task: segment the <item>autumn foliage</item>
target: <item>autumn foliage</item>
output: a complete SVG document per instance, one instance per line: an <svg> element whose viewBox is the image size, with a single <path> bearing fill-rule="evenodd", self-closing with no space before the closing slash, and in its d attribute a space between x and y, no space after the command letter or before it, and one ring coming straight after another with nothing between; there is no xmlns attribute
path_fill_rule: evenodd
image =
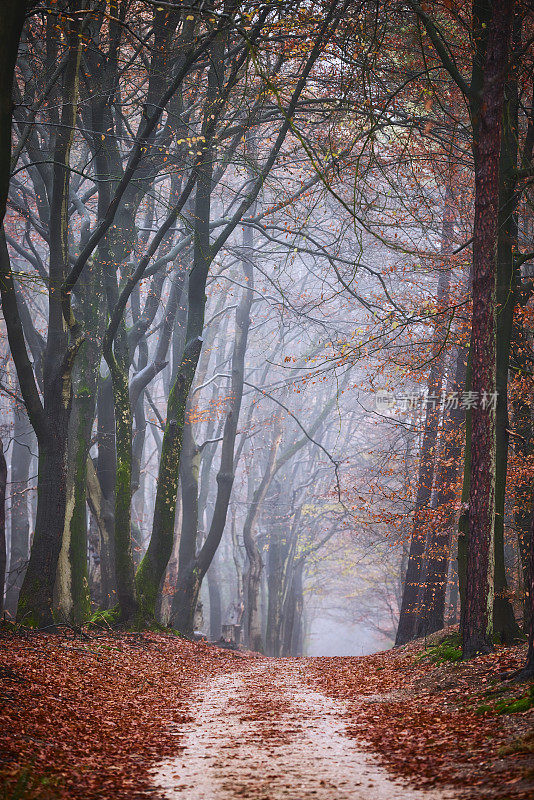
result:
<svg viewBox="0 0 534 800"><path fill-rule="evenodd" d="M158 760L176 753L179 746L180 725L189 720L191 695L198 684L221 672L237 669L243 660L240 654L163 635L146 634L92 635L89 640L67 634L63 637L37 634L20 637L3 635L0 644L2 703L0 730L2 760L0 766L2 783L6 797L17 796L15 786L28 791L21 796L46 800L60 798L123 798L127 800L144 797L150 788L150 770Z"/></svg>

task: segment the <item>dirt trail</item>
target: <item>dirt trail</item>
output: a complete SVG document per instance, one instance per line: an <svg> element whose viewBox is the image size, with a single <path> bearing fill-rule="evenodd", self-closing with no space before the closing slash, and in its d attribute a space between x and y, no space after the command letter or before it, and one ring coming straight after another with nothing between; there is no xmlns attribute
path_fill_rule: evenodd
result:
<svg viewBox="0 0 534 800"><path fill-rule="evenodd" d="M420 791L397 781L345 732L344 705L309 689L303 676L305 664L298 660L257 661L238 673L219 677L201 689L193 706L194 721L177 729L181 756L161 763L155 771L154 782L165 797L174 800L232 800L245 797L251 800L412 800L454 800L452 792Z"/></svg>

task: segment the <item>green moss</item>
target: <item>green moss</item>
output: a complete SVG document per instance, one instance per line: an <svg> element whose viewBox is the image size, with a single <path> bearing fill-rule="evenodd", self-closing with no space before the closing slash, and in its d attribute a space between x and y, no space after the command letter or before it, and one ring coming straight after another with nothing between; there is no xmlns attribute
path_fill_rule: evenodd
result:
<svg viewBox="0 0 534 800"><path fill-rule="evenodd" d="M502 705L497 704L496 709L500 714L509 713L516 713L526 711L530 709L534 704L533 699L526 697L513 702L508 704L503 701Z"/></svg>
<svg viewBox="0 0 534 800"><path fill-rule="evenodd" d="M526 695L522 697L516 698L507 697L497 701L494 705L482 704L475 709L475 714L483 714L487 713L500 714L522 713L534 707L534 683L529 688Z"/></svg>
<svg viewBox="0 0 534 800"><path fill-rule="evenodd" d="M136 588L140 612L145 617L152 618L155 616L155 612L158 588L159 588L159 580L157 586L154 576L154 569L148 551L142 559L137 571L135 578Z"/></svg>
<svg viewBox="0 0 534 800"><path fill-rule="evenodd" d="M510 699L504 699L496 703L495 708L496 712L500 714L519 713L526 711L534 707L534 685L532 685L524 697L510 701Z"/></svg>
<svg viewBox="0 0 534 800"><path fill-rule="evenodd" d="M163 633L182 638L182 634L177 630L165 626L161 624L153 617L151 617L139 611L130 622L125 629L131 631L139 632L148 631ZM89 620L89 623L101 628L108 629L121 628L121 615L119 606L117 605L110 609L96 611Z"/></svg>
<svg viewBox="0 0 534 800"><path fill-rule="evenodd" d="M149 618L140 612L138 612L134 618L133 622L129 625L128 630L143 632L141 631L149 631L168 634L175 637L184 638L180 632L172 628L167 627L158 622L155 618Z"/></svg>
<svg viewBox="0 0 534 800"><path fill-rule="evenodd" d="M87 558L86 487L87 478L86 474L87 454L85 445L80 441L77 456L78 461L74 481L74 507L70 523L70 541L69 554L71 563L72 581L73 621L79 624L87 620L90 614L90 597L88 581Z"/></svg>
<svg viewBox="0 0 534 800"><path fill-rule="evenodd" d="M454 634L446 637L438 644L427 649L424 653L419 656L419 660L427 659L433 663L456 662L460 661L462 657L462 653L460 643L460 639L458 634Z"/></svg>
<svg viewBox="0 0 534 800"><path fill-rule="evenodd" d="M36 598L42 599L42 588L38 581L33 581L31 587L29 587L25 594L20 593L17 611L17 621L21 627L36 629L46 624L49 624L49 620L45 618L45 615L40 613L39 602Z"/></svg>
<svg viewBox="0 0 534 800"><path fill-rule="evenodd" d="M27 628L36 629L40 627L40 619L38 613L34 610L26 610L26 606L19 603L18 617L20 618L20 623L21 627Z"/></svg>
<svg viewBox="0 0 534 800"><path fill-rule="evenodd" d="M509 692L509 686L504 684L504 685L493 686L485 691L483 695L492 699L499 695L503 695Z"/></svg>
<svg viewBox="0 0 534 800"><path fill-rule="evenodd" d="M118 625L120 617L120 610L118 604L110 609L96 611L89 619L89 623L104 628L113 628Z"/></svg>

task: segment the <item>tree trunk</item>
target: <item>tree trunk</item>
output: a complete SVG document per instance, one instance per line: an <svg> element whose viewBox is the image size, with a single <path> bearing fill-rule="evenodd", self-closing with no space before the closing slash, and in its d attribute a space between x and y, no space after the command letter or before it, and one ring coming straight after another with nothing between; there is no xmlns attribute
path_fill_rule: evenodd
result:
<svg viewBox="0 0 534 800"><path fill-rule="evenodd" d="M210 136L205 141L203 162L198 171L193 217L195 221L193 253L193 263L188 282L188 312L185 344L180 364L168 400L166 425L163 438L158 474L152 533L149 545L136 577L137 589L142 612L145 617L154 617L158 590L172 551L178 484L178 475L187 401L201 351L206 299L206 284L213 255L210 237L211 200L215 152ZM224 81L224 61L226 45L222 37L218 35L212 43L210 50L211 64L208 74L208 86L204 119L202 129L204 134L209 134L218 109L218 100ZM186 584L191 584L185 575L195 571L192 564L190 570L183 565L181 570ZM194 607L186 627L192 631ZM196 578L191 585L200 586ZM180 599L175 595L175 608Z"/></svg>
<svg viewBox="0 0 534 800"><path fill-rule="evenodd" d="M472 149L476 172L479 153L477 145L479 132L487 41L492 9L491 3L486 0L473 0L472 13L474 53L473 57L469 101L469 110L472 129ZM469 505L471 465L472 419L472 408L466 408L463 478L461 500L461 508L458 525L457 557L458 571L458 587L460 602L460 631L462 627L466 597L469 521ZM472 388L473 327L472 326L469 348L465 388L466 392L470 392ZM473 275L471 270L470 282L472 285Z"/></svg>
<svg viewBox="0 0 534 800"><path fill-rule="evenodd" d="M284 626L285 621L284 616L288 606L287 602L293 575L293 560L296 542L296 529L300 515L298 510L291 522L292 511L289 503L283 503L283 490L280 482L276 481L274 488L278 498L269 504L269 543L267 557L267 587L268 591L267 608L267 622L265 639L267 655L276 657L280 656L283 648Z"/></svg>
<svg viewBox="0 0 534 800"><path fill-rule="evenodd" d="M279 527L284 523L279 522L274 524L270 531L267 555L267 588L268 592L267 611L267 622L265 640L265 651L268 656L276 657L280 655L281 608L283 562L282 557L282 542L283 532Z"/></svg>
<svg viewBox="0 0 534 800"><path fill-rule="evenodd" d="M296 564L292 572L291 585L288 594L284 616L284 631L282 651L282 656L297 656L301 655L300 649L301 645L301 633L303 606L303 581L304 559L299 559Z"/></svg>
<svg viewBox="0 0 534 800"><path fill-rule="evenodd" d="M245 615L245 642L252 651L263 652L262 628L260 610L260 593L263 562L254 531L260 511L275 473L276 460L282 436L282 428L281 421L277 421L265 471L259 485L254 492L243 527L243 540L247 557L247 565L244 578Z"/></svg>
<svg viewBox="0 0 534 800"><path fill-rule="evenodd" d="M194 615L200 588L200 581L195 577L194 568L196 561L197 542L199 522L198 511L198 496L200 452L193 438L192 425L189 421L184 425L180 466L180 474L182 498L182 522L178 561L178 575L172 604L171 619L175 627L186 635L192 635L194 631ZM193 592L194 596L187 596L188 590Z"/></svg>
<svg viewBox="0 0 534 800"><path fill-rule="evenodd" d="M69 422L69 438L67 454L67 492L65 522L61 549L57 568L54 605L57 616L60 620L79 624L87 620L90 612L90 600L87 569L87 538L86 477L88 443L90 439L94 410L88 407L91 402L91 395L87 398L75 396Z"/></svg>
<svg viewBox="0 0 534 800"><path fill-rule="evenodd" d="M514 262L514 253L517 249L517 208L519 196L516 190L516 172L518 165L518 100L517 79L513 77L505 85L505 99L500 160L500 175L496 292L496 381L497 401L496 414L495 513L494 549L495 555L493 621L494 633L502 643L510 643L521 634L515 619L512 605L509 598L505 566L504 541L504 522L509 443L508 390L508 378L512 330L517 298L518 275ZM515 31L520 46L521 29Z"/></svg>
<svg viewBox="0 0 534 800"><path fill-rule="evenodd" d="M496 255L499 203L499 161L505 73L510 45L513 4L510 0L495 0L489 30L475 160L475 213L473 243L472 387L478 401L472 413L472 423L466 594L462 628L462 650L465 659L491 650L493 603L493 539L495 516L495 411L492 404L496 389L495 295L496 279Z"/></svg>
<svg viewBox="0 0 534 800"><path fill-rule="evenodd" d="M94 464L90 456L87 461L87 501L90 509L99 531L99 538L101 598L102 608L110 608L115 602L114 558L113 543L114 518L112 501L104 497Z"/></svg>
<svg viewBox="0 0 534 800"><path fill-rule="evenodd" d="M114 543L115 570L116 588L121 624L131 624L138 608L135 587L135 576L132 551L131 531L132 461L132 415L129 396L128 375L128 366L124 358L117 360L117 355L112 353L105 340L104 355L110 371L113 389L115 417L115 432L117 465L115 486ZM118 350L123 350L119 341ZM126 331L120 331L124 336Z"/></svg>
<svg viewBox="0 0 534 800"><path fill-rule="evenodd" d="M60 400L54 415L52 403L48 406L51 418L48 422L48 435L39 437L39 454L37 504L35 531L30 557L19 597L17 620L23 624L32 627L53 627L53 594L64 526L66 502L67 468L66 460L67 450L67 435L70 407L70 403L65 407Z"/></svg>
<svg viewBox="0 0 534 800"><path fill-rule="evenodd" d="M178 556L180 541L180 532L182 521L181 496L179 497L176 515L176 529L173 548L156 601L156 620L167 627L170 623L172 604L172 593L177 583L178 561Z"/></svg>
<svg viewBox="0 0 534 800"><path fill-rule="evenodd" d="M219 641L222 634L222 606L220 580L221 579L219 566L217 556L213 560L211 565L207 573L209 597L210 615L209 629L210 631L210 639L213 641Z"/></svg>
<svg viewBox="0 0 534 800"><path fill-rule="evenodd" d="M97 521L101 538L101 573L104 604L108 609L116 602L115 564L114 551L114 506L116 471L115 422L111 376L99 380L97 399L98 417L97 433L98 443L98 453L95 472L88 479L88 486L90 505Z"/></svg>
<svg viewBox="0 0 534 800"><path fill-rule="evenodd" d="M234 461L235 442L243 392L244 366L250 322L249 316L253 297L253 272L249 254L252 249L252 232L246 227L243 239L248 252L243 261L247 283L247 288L236 311L236 329L232 360L231 396L230 405L224 425L220 467L217 477L217 492L211 525L204 543L197 557L193 552L183 556L194 558L194 563L188 564L182 560L182 549L180 553L180 565L176 596L180 601L175 607L174 619L178 629L185 632L192 631L193 618L180 615L179 608L189 615L194 608L193 597L185 598L183 594L191 590L198 595L199 588L220 543L224 530L233 483L235 466ZM180 582L183 574L185 583ZM191 580L191 575L195 575L195 579Z"/></svg>
<svg viewBox="0 0 534 800"><path fill-rule="evenodd" d="M4 604L6 575L7 557L6 524L5 506L7 479L7 464L2 443L0 440L0 615L4 610Z"/></svg>
<svg viewBox="0 0 534 800"><path fill-rule="evenodd" d="M101 572L101 556L100 533L97 522L92 512L89 516L89 521L87 534L88 548L88 572L89 594L92 603L97 608L103 608L103 598Z"/></svg>
<svg viewBox="0 0 534 800"><path fill-rule="evenodd" d="M461 455L462 443L460 433L465 416L465 411L459 403L446 413L441 436L442 443L436 480L435 497L433 503L436 513L432 521L432 528L428 546L428 558L421 611L417 631L417 636L425 636L444 628L445 601L449 568L449 557L451 536L455 520L456 481L458 474L458 466ZM460 345L456 359L455 376L452 387L453 396L458 396L465 384L467 348Z"/></svg>
<svg viewBox="0 0 534 800"><path fill-rule="evenodd" d="M135 425L132 444L132 505L133 509L132 524L132 542L134 569L138 568L143 556L145 547L143 527L145 512L145 485L144 474L141 470L147 427L144 404L144 393L142 391L135 408L134 417Z"/></svg>
<svg viewBox="0 0 534 800"><path fill-rule="evenodd" d="M11 616L15 617L20 590L27 565L30 551L30 541L31 517L28 494L30 469L32 458L32 450L36 450L36 443L34 431L23 408L16 408L14 412L14 430L11 457L11 465L10 478L11 483L10 534L10 557L5 608Z"/></svg>
<svg viewBox="0 0 534 800"><path fill-rule="evenodd" d="M173 547L180 458L182 446L187 398L197 365L202 343L200 334L185 348L180 368L170 394L167 409L167 419L163 439L158 474L152 532L148 548L137 572L136 579L137 591L142 615L148 619L155 616L157 596Z"/></svg>
<svg viewBox="0 0 534 800"><path fill-rule="evenodd" d="M399 620L395 642L396 647L404 644L416 637L420 610L418 601L420 597L428 530L428 514L434 478L437 439L440 414L440 402L444 373L444 345L445 327L443 318L438 318L433 334L432 359L428 381L428 389L423 438L421 449L416 499L410 548L402 598ZM446 258L450 256L452 245L453 218L449 190L444 211L441 252ZM439 275L436 300L439 309L446 303L449 295L451 271L447 262Z"/></svg>
<svg viewBox="0 0 534 800"><path fill-rule="evenodd" d="M13 330L11 319L7 326L12 328L10 342L21 389L39 443L38 502L35 533L28 567L20 593L17 618L26 625L49 627L53 625L53 593L65 519L67 480L67 439L72 397L71 373L77 350L81 342L75 331L70 306L70 294L65 298L64 283L69 266L68 219L70 176L69 164L77 113L78 81L82 42L77 18L69 21L69 52L64 75L61 120L54 149L49 239L49 296L48 332L43 364L43 390L44 408L31 397L34 377L28 374L24 356L26 348L18 341L11 341ZM11 290L10 277L2 286L3 306ZM65 299L70 313L66 316ZM73 341L69 342L69 334L74 334ZM6 321L12 314L8 308Z"/></svg>
<svg viewBox="0 0 534 800"><path fill-rule="evenodd" d="M132 502L133 506L132 529L132 540L134 569L137 570L142 559L144 547L142 525L143 527L145 494L144 477L142 473L142 465L147 425L145 414L145 393L143 389L132 408L133 412L134 428L132 444ZM148 343L144 335L138 343L138 358L136 367L138 373L148 366ZM133 320L139 319L139 283L132 293L131 299L132 309L136 305L136 312ZM162 284L157 287L157 296L161 296ZM132 354L130 346L130 360Z"/></svg>
<svg viewBox="0 0 534 800"><path fill-rule="evenodd" d="M73 373L73 405L69 423L69 431L67 479L67 498L64 533L58 566L55 591L57 608L60 617L76 624L82 623L89 618L91 602L88 577L87 546L87 466L93 425L95 417L98 377L101 355L101 343L104 321L104 307L98 300L97 289L101 286L102 275L100 265L95 261L85 272L79 283L82 298L79 311L85 329L91 332L91 336L86 339L80 349Z"/></svg>

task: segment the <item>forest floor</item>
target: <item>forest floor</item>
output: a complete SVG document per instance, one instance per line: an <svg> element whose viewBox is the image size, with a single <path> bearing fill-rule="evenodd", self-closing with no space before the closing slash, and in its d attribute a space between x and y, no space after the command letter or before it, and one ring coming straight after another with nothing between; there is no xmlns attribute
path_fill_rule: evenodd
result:
<svg viewBox="0 0 534 800"><path fill-rule="evenodd" d="M401 649L358 658L269 659L158 634L89 634L90 638L37 634L0 636L0 800L35 798L41 800L134 800L147 797L198 800L311 800L447 800L451 798L531 799L534 795L534 687L501 680L524 662L525 647L499 648L494 654L462 663L452 642L434 648L418 642Z"/></svg>

